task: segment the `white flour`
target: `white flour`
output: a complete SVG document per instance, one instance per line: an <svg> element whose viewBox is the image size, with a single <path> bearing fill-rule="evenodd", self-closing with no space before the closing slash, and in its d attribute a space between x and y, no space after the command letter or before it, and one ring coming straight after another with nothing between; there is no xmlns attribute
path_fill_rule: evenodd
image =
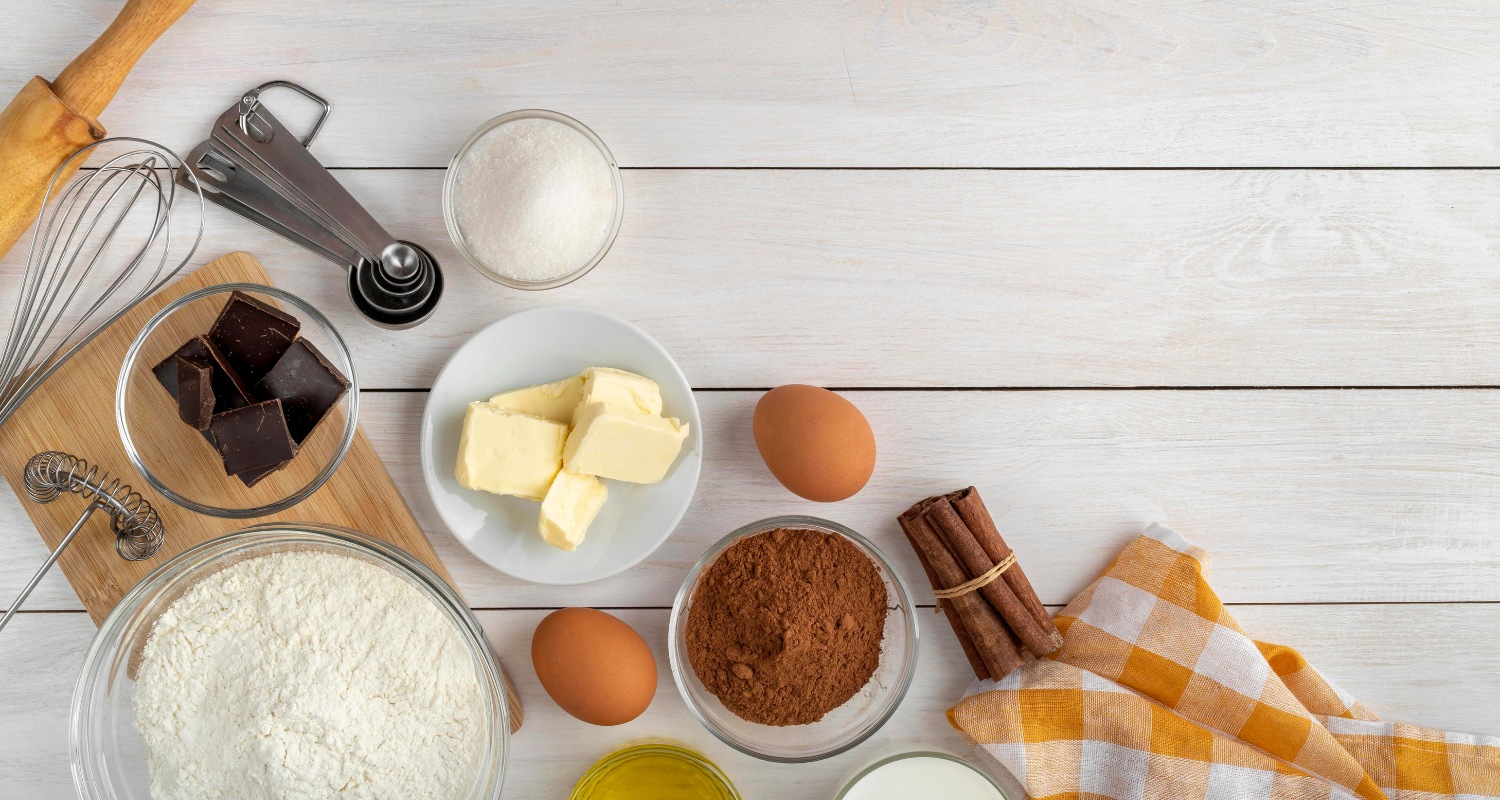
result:
<svg viewBox="0 0 1500 800"><path fill-rule="evenodd" d="M469 796L485 741L483 700L471 658L457 630L431 601L398 577L361 560L327 553L285 552L254 558L230 566L193 586L160 617L144 651L135 690L136 724L147 745L152 793L157 800L353 798L453 800Z"/></svg>

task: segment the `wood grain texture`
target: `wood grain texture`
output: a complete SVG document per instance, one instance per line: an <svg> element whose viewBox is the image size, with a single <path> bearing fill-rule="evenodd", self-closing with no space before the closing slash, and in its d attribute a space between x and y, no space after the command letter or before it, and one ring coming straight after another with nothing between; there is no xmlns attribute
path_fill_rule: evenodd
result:
<svg viewBox="0 0 1500 800"><path fill-rule="evenodd" d="M107 517L97 514L57 561L97 625L123 594L152 570L196 544L246 526L246 521L203 516L183 509L152 490L131 468L114 421L115 380L126 350L147 320L170 301L199 287L226 282L268 283L268 279L254 258L230 253L141 303L79 352L33 394L0 430L0 472L11 486L21 486L21 474L32 454L55 449L83 458L133 485L159 513L167 533L164 545L153 559L131 562L117 556ZM342 465L318 492L293 508L259 521L307 520L348 527L396 543L451 582L444 565L437 558L363 434L358 432ZM191 463L176 486L190 496L204 497L208 490L197 485L217 486L231 480L214 468L212 452L193 439L197 436L174 419L169 397L161 391L161 412L137 430L145 447L158 441L186 442L177 459L147 457L148 464ZM23 507L50 550L62 539L85 505L66 496L51 504L23 503ZM305 460L326 463L337 441L337 431L326 427L309 438ZM316 463L304 463L285 470L306 472L288 485L295 488L320 470ZM246 506L286 494L266 486ZM213 320L206 308L198 321L206 328ZM179 331L183 342L192 332ZM146 372L141 384L153 380Z"/></svg>
<svg viewBox="0 0 1500 800"><path fill-rule="evenodd" d="M612 579L578 587L541 587L506 578L469 556L437 519L421 479L416 435L425 395L405 394L373 398L363 419L373 443L470 602L479 607L669 605L687 570L712 543L740 525L774 515L804 513L839 521L872 538L915 587L923 575L894 518L915 500L972 484L980 488L1005 540L1014 548L1044 603L1065 603L1099 574L1127 543L1153 522L1164 522L1207 550L1214 559L1213 585L1225 601L1266 603L1500 600L1494 576L1500 567L1500 543L1492 532L1500 511L1500 442L1493 393L1428 391L1070 392L848 392L873 425L879 449L875 473L862 493L842 503L820 504L799 499L778 485L758 457L749 428L757 392L699 392L706 458L695 499L675 534L642 564ZM921 603L932 603L928 589L917 588Z"/></svg>
<svg viewBox="0 0 1500 800"><path fill-rule="evenodd" d="M1500 164L1499 40L1492 34L1499 12L1490 0L1346 3L1233 0L1212 3L1088 0L974 3L957 0L858 0L838 3L665 0L413 4L407 0L367 0L356 8L289 0L204 4L194 9L136 66L108 125L185 149L205 137L209 123L244 91L267 79L292 78L333 101L336 110L316 150L327 164L343 166L443 166L470 130L489 117L519 108L543 107L574 115L597 131L625 166L1364 166ZM119 5L108 0L16 4L0 34L0 96L8 96L31 74L54 74L102 30Z"/></svg>
<svg viewBox="0 0 1500 800"><path fill-rule="evenodd" d="M71 698L86 653L95 633L95 626L85 613L54 614L21 612L6 626L6 640L0 648L0 674L5 676L6 690L0 693L0 777L0 797L34 800L70 800L76 797L69 770L68 733Z"/></svg>
<svg viewBox="0 0 1500 800"><path fill-rule="evenodd" d="M561 799L592 762L615 749L645 739L669 739L689 744L719 764L746 798L825 800L859 767L882 754L925 747L973 757L973 753L942 716L971 679L956 641L940 619L923 614L918 676L896 716L867 743L846 754L814 764L776 767L739 754L714 739L687 711L666 668L667 610L615 611L647 639L658 662L659 685L652 706L636 721L614 728L591 727L566 716L540 689L528 657L531 633L546 611L485 611L478 614L496 650L504 655L529 712L527 727L512 738L505 796ZM1344 606L1240 606L1229 609L1251 636L1298 647L1316 667L1384 719L1491 736L1500 731L1500 654L1474 638L1459 635L1435 653L1429 643L1431 631L1482 631L1500 628L1500 605ZM0 670L8 684L0 702L0 796L41 800L66 800L75 796L68 776L66 714L77 668L94 630L84 614L20 614L6 631L8 641L0 649Z"/></svg>
<svg viewBox="0 0 1500 800"><path fill-rule="evenodd" d="M0 185L0 257L4 256L34 223L56 173L78 150L104 137L105 131L94 120L79 113L55 95L45 80L38 76L23 84L0 114L0 174L6 177ZM72 164L61 182L63 186L81 164L81 160Z"/></svg>
<svg viewBox="0 0 1500 800"><path fill-rule="evenodd" d="M477 607L668 606L689 567L717 539L744 523L779 514L804 513L834 519L870 536L896 563L923 602L932 602L918 564L893 520L914 500L974 483L1045 603L1064 603L1096 576L1125 545L1153 521L1169 524L1214 556L1214 585L1226 601L1266 603L1500 600L1494 577L1500 561L1493 521L1500 516L1499 413L1494 391L1378 391L1090 392L846 392L871 421L880 448L875 472L866 490L841 504L802 501L776 483L757 455L749 424L758 392L699 392L707 453L696 497L678 530L644 563L612 579L575 587L547 587L505 577L468 554L438 519L421 477L417 435L426 393L365 393L361 410L363 429L467 600ZM0 603L7 602L46 555L29 523L12 515L0 527L0 549L15 555L0 566ZM79 608L66 586L52 582L37 591L27 608Z"/></svg>
<svg viewBox="0 0 1500 800"><path fill-rule="evenodd" d="M195 0L127 0L115 18L99 36L59 73L52 86L58 97L86 116L96 117L106 108L137 61L162 34L194 4Z"/></svg>
<svg viewBox="0 0 1500 800"><path fill-rule="evenodd" d="M206 260L231 247L255 253L278 284L327 312L351 344L364 387L427 388L453 350L477 330L515 309L565 303L602 309L642 326L673 354L694 386L750 388L802 382L828 386L1007 386L1464 385L1500 383L1500 279L1493 242L1500 239L1500 172L1442 171L1087 172L903 171L632 171L625 173L626 215L619 239L599 268L572 285L545 292L508 291L476 274L453 249L441 219L440 171L339 170L335 174L394 234L429 246L443 266L449 289L433 319L411 331L386 331L369 324L351 307L340 270L215 206L209 210ZM0 308L8 308L24 258L24 243L0 262Z"/></svg>

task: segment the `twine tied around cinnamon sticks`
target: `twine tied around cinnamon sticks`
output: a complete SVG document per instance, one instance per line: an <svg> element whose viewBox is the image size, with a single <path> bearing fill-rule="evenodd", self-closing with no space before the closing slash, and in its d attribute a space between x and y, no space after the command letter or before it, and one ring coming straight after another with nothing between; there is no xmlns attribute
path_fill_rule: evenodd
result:
<svg viewBox="0 0 1500 800"><path fill-rule="evenodd" d="M939 600L950 599L973 592L991 583L1005 571L1016 563L1016 556L1012 553L984 574L951 589L943 589L933 588L933 594ZM942 613L942 605L939 603L934 606L934 613Z"/></svg>
<svg viewBox="0 0 1500 800"><path fill-rule="evenodd" d="M973 486L960 491L928 498L899 516L898 521L916 552L938 599L939 609L945 613L978 678L999 680L1023 664L1022 648L1039 657L1057 650L1063 640L996 526Z"/></svg>

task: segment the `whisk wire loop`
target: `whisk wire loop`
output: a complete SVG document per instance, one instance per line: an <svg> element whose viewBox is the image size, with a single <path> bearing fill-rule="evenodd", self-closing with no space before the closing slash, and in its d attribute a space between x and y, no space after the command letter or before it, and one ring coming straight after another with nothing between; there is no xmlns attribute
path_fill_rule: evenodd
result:
<svg viewBox="0 0 1500 800"><path fill-rule="evenodd" d="M66 493L77 493L108 513L116 536L116 550L123 558L134 561L150 558L160 549L164 539L162 523L156 511L142 496L128 485L84 460L57 450L38 454L28 461L23 480L25 490L32 499L40 503L49 503Z"/></svg>
<svg viewBox="0 0 1500 800"><path fill-rule="evenodd" d="M60 168L49 185L33 236L10 330L0 360L0 425L59 367L130 309L165 286L191 259L203 237L204 190L174 151L147 140L125 137L103 140L80 150ZM172 219L179 186L173 175L182 173L185 184L197 192L197 232L187 247L172 242ZM140 144L83 173L69 184L62 178L102 146L126 142ZM144 229L140 243L116 248L127 229L134 233L137 220ZM124 264L108 275L101 265L119 258Z"/></svg>

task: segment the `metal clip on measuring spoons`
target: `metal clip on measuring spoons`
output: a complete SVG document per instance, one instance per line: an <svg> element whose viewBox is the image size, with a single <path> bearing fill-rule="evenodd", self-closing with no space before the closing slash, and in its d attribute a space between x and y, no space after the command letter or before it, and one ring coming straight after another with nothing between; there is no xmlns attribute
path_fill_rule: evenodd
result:
<svg viewBox="0 0 1500 800"><path fill-rule="evenodd" d="M186 162L193 178L180 174L178 182L191 189L194 179L202 187L205 198L345 268L351 300L373 323L398 330L420 324L434 312L443 292L443 275L434 257L419 245L393 238L307 150L331 112L330 103L300 86L286 81L274 81L251 90L216 120L209 138L190 152ZM300 141L263 106L259 95L274 86L291 89L319 103L323 113L306 137Z"/></svg>

